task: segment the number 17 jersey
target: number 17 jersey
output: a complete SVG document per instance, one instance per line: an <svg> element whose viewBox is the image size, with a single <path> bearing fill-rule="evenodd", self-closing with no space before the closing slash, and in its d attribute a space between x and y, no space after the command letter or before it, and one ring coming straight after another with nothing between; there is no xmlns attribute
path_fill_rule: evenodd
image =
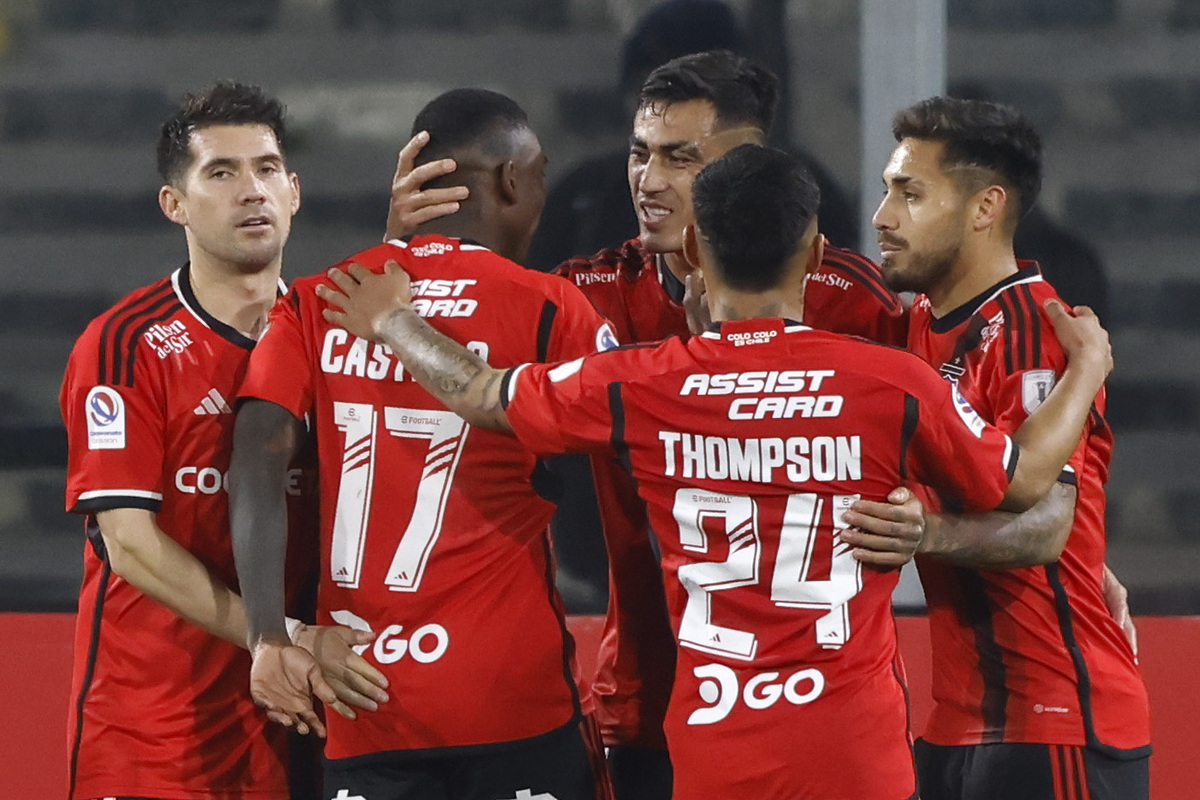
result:
<svg viewBox="0 0 1200 800"><path fill-rule="evenodd" d="M509 436L471 427L421 388L386 346L361 340L325 320L315 290L325 277L300 279L273 311L270 326L256 349L240 395L275 402L299 418L311 414L318 435L323 573L318 604L321 620L374 630L378 638L362 655L389 678L391 701L351 722L330 714L326 757L338 759L391 751L486 745L532 737L559 728L581 712L573 674L573 652L553 578L553 562L547 530L554 508L535 488L536 458ZM434 326L497 366L576 357L611 344L610 330L578 290L562 279L525 270L480 246L440 236L421 236L376 247L347 259L379 271L387 259L396 259L413 278L414 308Z"/></svg>

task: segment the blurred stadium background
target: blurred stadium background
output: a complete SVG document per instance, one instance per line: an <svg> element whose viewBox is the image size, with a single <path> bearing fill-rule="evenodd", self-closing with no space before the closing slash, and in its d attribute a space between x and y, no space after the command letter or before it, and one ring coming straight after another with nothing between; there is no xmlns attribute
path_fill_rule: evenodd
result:
<svg viewBox="0 0 1200 800"><path fill-rule="evenodd" d="M185 259L182 235L157 210L153 149L158 124L180 93L224 77L260 83L287 102L294 134L290 164L301 176L304 200L286 253L285 274L306 275L378 240L383 230L390 175L415 111L439 91L468 84L507 92L528 108L551 161L551 181L588 156L621 146L629 132L617 88L621 43L651 0L116 0L4 0L0 5L0 532L0 610L73 610L80 572L81 525L62 511L65 447L57 406L57 389L70 345L89 320L129 290L167 273ZM1110 384L1110 412L1117 439L1110 489L1110 562L1129 587L1137 613L1199 613L1200 609L1200 202L1200 0L947 0L946 81L1020 106L1038 122L1046 140L1045 216L1092 249L1103 269L1086 282L1106 288L1117 366ZM785 138L815 154L853 198L862 184L873 197L882 160L864 180L859 156L860 3L847 0L732 0L754 49L787 76L790 93Z"/></svg>

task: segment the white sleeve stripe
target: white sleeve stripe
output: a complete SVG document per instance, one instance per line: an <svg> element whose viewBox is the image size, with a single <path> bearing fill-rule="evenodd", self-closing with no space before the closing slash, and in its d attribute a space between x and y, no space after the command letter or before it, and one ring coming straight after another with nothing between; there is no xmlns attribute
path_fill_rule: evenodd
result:
<svg viewBox="0 0 1200 800"><path fill-rule="evenodd" d="M1013 455L1013 440L1007 435L1005 435L1005 449L1002 462L1006 471L1007 472L1013 468L1011 462Z"/></svg>
<svg viewBox="0 0 1200 800"><path fill-rule="evenodd" d="M99 490L84 492L79 495L78 501L82 501L107 497L133 497L161 501L163 497L162 493L148 491L127 489L128 490Z"/></svg>
<svg viewBox="0 0 1200 800"><path fill-rule="evenodd" d="M505 405L511 404L515 396L515 391L518 377L520 372L528 366L527 362L516 367L512 371L507 382L507 395L505 399Z"/></svg>

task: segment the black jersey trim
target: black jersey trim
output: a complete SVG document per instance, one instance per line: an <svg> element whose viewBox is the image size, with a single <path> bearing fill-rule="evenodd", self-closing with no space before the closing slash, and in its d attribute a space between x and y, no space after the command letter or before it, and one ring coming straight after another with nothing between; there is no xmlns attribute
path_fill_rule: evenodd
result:
<svg viewBox="0 0 1200 800"><path fill-rule="evenodd" d="M546 300L543 305L539 319L536 343L537 361L543 363L547 360L554 324L558 311L557 305L550 300Z"/></svg>
<svg viewBox="0 0 1200 800"><path fill-rule="evenodd" d="M575 653L575 643L568 626L562 602L556 587L555 574L555 561L550 534L549 525L542 533L542 543L545 566L545 587L547 591L547 599L558 623L562 641L562 659L563 677L571 700L573 711L572 719L578 719L583 717L582 704L579 689L574 677L572 666Z"/></svg>
<svg viewBox="0 0 1200 800"><path fill-rule="evenodd" d="M962 592L962 613L974 632L979 675L983 678L983 694L980 700L980 713L983 725L982 744L1004 742L1007 722L1008 689L1006 683L1007 668L1003 660L1002 652L996 639L993 621L995 609L986 589L986 582L979 572L965 568L955 568Z"/></svg>
<svg viewBox="0 0 1200 800"><path fill-rule="evenodd" d="M613 382L608 385L608 393L611 417L613 421L610 442L622 466L632 475L632 466L629 448L625 436L626 418L621 389L623 385L619 382Z"/></svg>
<svg viewBox="0 0 1200 800"><path fill-rule="evenodd" d="M856 253L832 253L826 250L822 265L846 272L856 278L891 310L897 309L901 304L897 295L886 288L881 276L870 262L863 263L864 257Z"/></svg>
<svg viewBox="0 0 1200 800"><path fill-rule="evenodd" d="M1073 622L1073 613L1069 597L1060 577L1058 562L1044 566L1047 581L1054 594L1056 611L1063 642L1072 660L1075 670L1078 695L1088 748L1117 760L1135 760L1149 755L1153 749L1151 745L1129 749L1121 749L1101 742L1095 732L1090 690L1090 677L1085 659L1074 633Z"/></svg>
<svg viewBox="0 0 1200 800"><path fill-rule="evenodd" d="M901 478L908 478L908 449L915 434L919 421L919 402L915 396L905 393L904 408L904 415L902 423L899 447L899 474Z"/></svg>
<svg viewBox="0 0 1200 800"><path fill-rule="evenodd" d="M510 401L510 384L518 368L508 368L505 372L501 380L500 391L500 402L502 410L507 411Z"/></svg>
<svg viewBox="0 0 1200 800"><path fill-rule="evenodd" d="M1012 374L1015 368L1014 347L1013 337L1020 334L1020 327L1017 321L1015 312L1010 305L1009 298L1003 294L996 298L1002 313L1011 323L1004 326L1004 357L1006 374Z"/></svg>
<svg viewBox="0 0 1200 800"><path fill-rule="evenodd" d="M70 754L68 797L74 797L84 721L84 707L94 676L98 656L104 607L111 570L111 565L101 539L98 524L92 516L85 521L85 531L102 564L98 590L91 622L84 674L78 697L75 700L76 722Z"/></svg>
<svg viewBox="0 0 1200 800"><path fill-rule="evenodd" d="M1025 304L1030 317L1029 332L1031 336L1030 349L1030 368L1039 368L1042 364L1042 342L1041 335L1042 319L1038 309L1037 303L1029 286L1025 284L1018 287L1018 291Z"/></svg>
<svg viewBox="0 0 1200 800"><path fill-rule="evenodd" d="M229 325L217 319L204 309L198 301L190 284L190 262L182 267L177 274L176 279L177 289L184 305L190 311L207 326L224 338L236 345L248 350L253 349L256 341Z"/></svg>
<svg viewBox="0 0 1200 800"><path fill-rule="evenodd" d="M1011 454L1006 467L1006 474L1010 485L1014 478L1020 455L1020 446L1010 436Z"/></svg>
<svg viewBox="0 0 1200 800"><path fill-rule="evenodd" d="M1040 271L1035 263L1018 271L990 287L940 318L933 319L930 328L934 333L943 334L948 332L979 311L986 302L1010 286L1041 277Z"/></svg>
<svg viewBox="0 0 1200 800"><path fill-rule="evenodd" d="M70 510L71 513L84 514L93 514L103 511L122 508L135 508L157 513L161 510L162 500L158 499L128 495L112 495L110 496L96 497L78 501Z"/></svg>
<svg viewBox="0 0 1200 800"><path fill-rule="evenodd" d="M110 317L104 325L101 334L98 382L107 385L133 385L133 364L139 337L148 326L176 312L181 306L169 282L165 282L162 286ZM134 326L134 331L129 333L130 326ZM147 316L151 321L146 323Z"/></svg>

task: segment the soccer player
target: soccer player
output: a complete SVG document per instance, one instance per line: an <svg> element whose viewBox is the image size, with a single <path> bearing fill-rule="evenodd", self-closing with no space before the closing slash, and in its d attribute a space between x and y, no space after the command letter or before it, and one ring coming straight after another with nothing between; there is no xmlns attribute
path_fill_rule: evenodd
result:
<svg viewBox="0 0 1200 800"><path fill-rule="evenodd" d="M1133 800L1148 797L1149 722L1147 697L1132 648L1105 604L1105 492L1113 438L1105 417L1105 395L1097 394L1083 436L1057 486L1041 505L1012 521L1039 554L1007 571L967 569L987 548L969 547L951 561L922 558L919 567L929 606L934 654L934 709L917 751L924 800L978 800L1013 796L1035 800L1069 797ZM1065 354L1050 333L1043 305L1056 295L1035 263L1015 259L1012 240L1019 221L1036 200L1041 180L1041 142L1031 123L1016 111L993 103L936 97L898 112L892 128L898 143L883 173L886 194L875 216L885 278L894 289L921 293L912 307L908 347L952 381L983 417L1008 432L1016 429L1062 378ZM954 499L943 499L942 508L956 510Z"/></svg>
<svg viewBox="0 0 1200 800"><path fill-rule="evenodd" d="M231 474L232 520L239 576L247 589L256 698L278 719L311 724L306 678L291 684L292 666L311 671L311 658L290 645L283 627L281 575L286 534L280 479L303 418L314 419L321 467L321 580L318 617L373 630L379 638L363 655L387 676L394 700L351 723L331 717L326 752L326 797L476 799L539 797L582 800L608 791L601 748L574 679L573 647L556 590L548 527L554 506L540 495L537 457L504 436L467 424L423 390L389 350L325 321L315 291L325 278L301 279L273 312L270 327L253 356L241 393ZM438 96L419 113L413 129L429 133L424 159L452 157L471 191L458 213L426 224L411 238L383 244L352 257L380 268L387 259L400 259L417 279L415 303L422 313L497 366L573 358L613 345L611 329L573 285L512 263L524 255L544 203L544 155L522 109L510 99L487 90L460 89Z"/></svg>
<svg viewBox="0 0 1200 800"><path fill-rule="evenodd" d="M418 381L474 425L509 431L537 453L613 450L630 470L662 551L665 589L680 649L666 728L678 799L719 797L884 800L915 797L916 785L907 725L907 705L889 603L898 573L865 567L838 541L842 514L859 496L880 500L900 481L936 484L968 508L1028 507L1050 488L1078 440L1093 396L1111 365L1106 336L1089 312L1071 320L1059 303L1048 309L1073 357L1059 387L1011 438L983 422L957 393L913 355L858 339L814 330L800 323L805 279L820 263L823 241L816 229L817 189L792 156L750 145L737 148L701 171L694 188L695 224L685 235L685 253L705 273L716 330L689 339L617 350L558 364L495 368L432 329L415 313L406 275L392 263L380 274L356 264L319 289L329 321L388 344Z"/></svg>
<svg viewBox="0 0 1200 800"><path fill-rule="evenodd" d="M229 539L226 485L235 398L252 349L280 289L281 254L300 200L298 178L285 167L283 107L255 86L221 83L185 99L163 126L158 146L161 211L185 231L189 261L169 276L131 294L89 325L70 355L60 398L69 444L67 509L86 516L85 566L78 613L69 726L70 796L78 800L115 796L180 800L288 797L286 736L269 727L248 693L247 631ZM350 629L308 629L302 637L330 669L328 676L343 698L368 708L385 695L366 679L383 677L349 649L370 639ZM290 608L297 607L312 565L302 545L315 528L311 470L294 463L287 492L295 513L297 548L289 565ZM329 693L327 697L342 713L354 713Z"/></svg>
<svg viewBox="0 0 1200 800"><path fill-rule="evenodd" d="M698 171L740 143L762 143L772 123L778 99L778 80L773 74L748 59L723 49L676 58L652 71L641 90L630 142L628 181L639 224L639 236L616 247L564 262L555 271L573 282L613 324L622 343L638 343L690 335L684 305L685 283L694 270L683 255L683 229L692 222L691 185ZM618 469L594 459L596 487L606 499L600 506L609 565L609 604L593 688L617 796L623 800L665 800L671 796L671 766L666 756L662 722L671 687L674 645L661 592L658 561L638 502L621 501L634 491ZM883 284L875 264L855 253L827 244L820 268L809 278L804 322L820 329L859 335L895 345L905 341L904 310L897 296ZM403 162L394 185L389 230L402 231L410 218L451 210L452 206L436 205L460 197L441 187L420 193L418 175L405 178ZM596 513L580 510L596 501L580 491L556 521L570 537ZM567 479L568 493L586 487L589 476L577 457L554 461Z"/></svg>

